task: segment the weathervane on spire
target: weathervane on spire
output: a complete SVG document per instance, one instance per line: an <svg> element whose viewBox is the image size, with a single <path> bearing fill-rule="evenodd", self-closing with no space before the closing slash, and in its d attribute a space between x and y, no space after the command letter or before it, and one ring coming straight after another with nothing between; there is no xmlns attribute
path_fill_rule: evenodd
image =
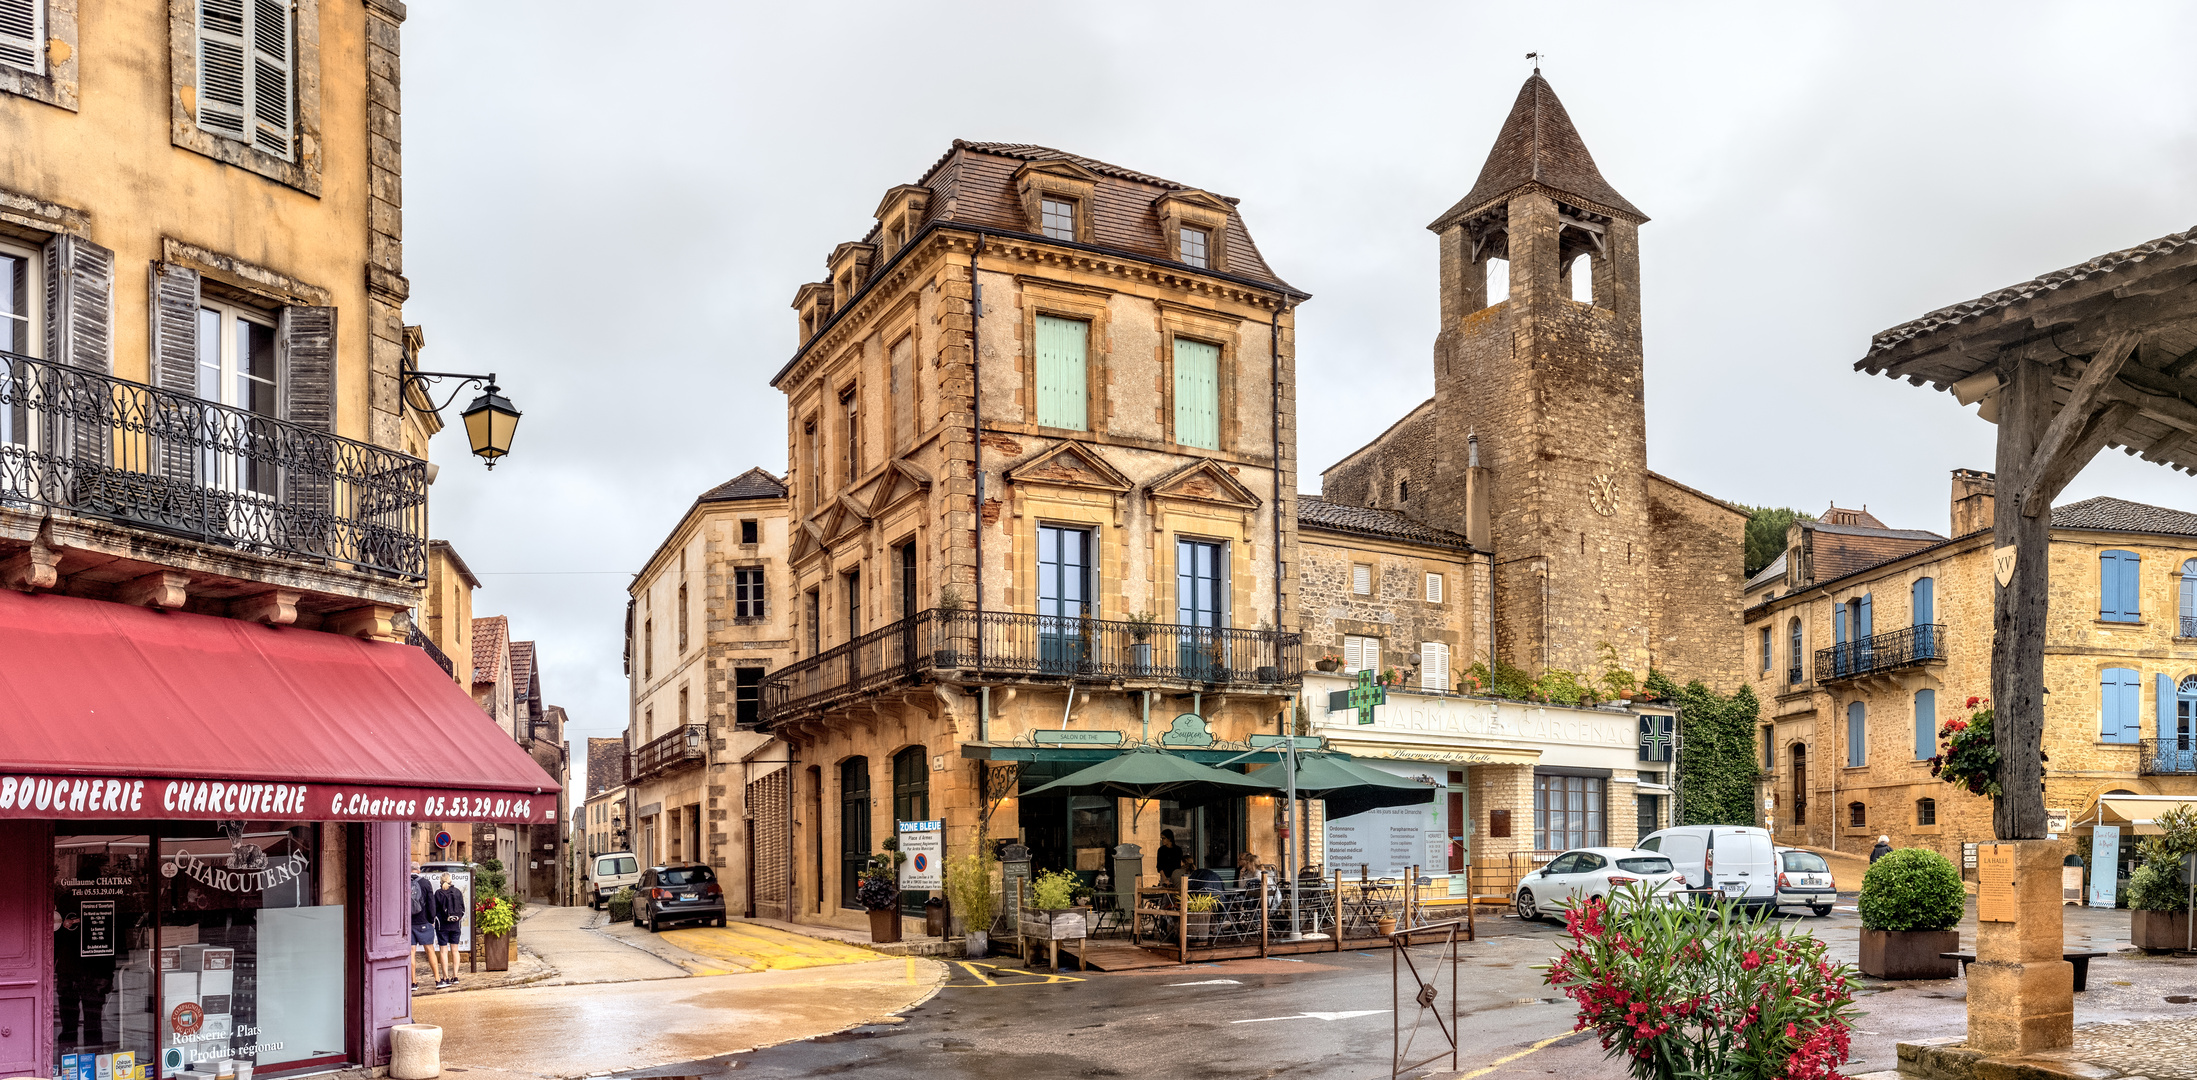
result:
<svg viewBox="0 0 2197 1080"><path fill-rule="evenodd" d="M1538 76L1540 73L1540 60L1543 54L1536 52L1530 52L1525 54L1525 58L1534 62L1534 74Z"/></svg>

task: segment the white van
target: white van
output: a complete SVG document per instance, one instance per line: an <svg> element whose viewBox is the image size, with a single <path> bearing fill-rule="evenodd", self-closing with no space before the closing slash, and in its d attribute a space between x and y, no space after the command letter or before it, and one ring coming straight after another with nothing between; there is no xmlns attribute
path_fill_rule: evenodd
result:
<svg viewBox="0 0 2197 1080"><path fill-rule="evenodd" d="M607 906L608 900L623 888L637 884L641 878L641 868L635 855L629 852L611 852L595 856L588 883L591 893L590 906L599 909Z"/></svg>
<svg viewBox="0 0 2197 1080"><path fill-rule="evenodd" d="M1750 906L1772 906L1776 900L1778 870L1771 835L1765 828L1737 826L1680 826L1657 831L1638 843L1639 849L1658 852L1669 858L1691 888L1715 888L1729 898Z"/></svg>

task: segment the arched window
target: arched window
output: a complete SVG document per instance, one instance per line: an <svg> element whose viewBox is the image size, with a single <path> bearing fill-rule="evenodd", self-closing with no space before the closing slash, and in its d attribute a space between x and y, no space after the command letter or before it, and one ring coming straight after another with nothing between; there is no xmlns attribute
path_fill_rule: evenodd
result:
<svg viewBox="0 0 2197 1080"><path fill-rule="evenodd" d="M1797 685L1802 681L1803 663L1803 641L1801 620L1797 616L1789 622L1788 643L1789 658L1788 667L1788 683Z"/></svg>
<svg viewBox="0 0 2197 1080"><path fill-rule="evenodd" d="M1867 765L1866 716L1866 707L1863 702L1855 701L1849 704L1847 711L1847 767L1861 767Z"/></svg>
<svg viewBox="0 0 2197 1080"><path fill-rule="evenodd" d="M1914 696L1914 755L1916 760L1924 760L1936 755L1936 738L1938 723L1935 710L1935 689L1921 689Z"/></svg>
<svg viewBox="0 0 2197 1080"><path fill-rule="evenodd" d="M1934 798L1923 798L1916 801L1916 825L1921 826L1930 826L1935 825L1936 806Z"/></svg>
<svg viewBox="0 0 2197 1080"><path fill-rule="evenodd" d="M852 908L861 907L856 894L859 877L871 853L870 820L870 780L866 757L856 756L844 760L839 767L841 819L840 825L841 891L842 906Z"/></svg>
<svg viewBox="0 0 2197 1080"><path fill-rule="evenodd" d="M2179 625L2176 635L2183 638L2197 638L2197 559L2189 559L2182 564L2179 588Z"/></svg>
<svg viewBox="0 0 2197 1080"><path fill-rule="evenodd" d="M1862 828L1867 826L1867 813L1865 803L1857 801L1848 805L1849 827L1856 828Z"/></svg>

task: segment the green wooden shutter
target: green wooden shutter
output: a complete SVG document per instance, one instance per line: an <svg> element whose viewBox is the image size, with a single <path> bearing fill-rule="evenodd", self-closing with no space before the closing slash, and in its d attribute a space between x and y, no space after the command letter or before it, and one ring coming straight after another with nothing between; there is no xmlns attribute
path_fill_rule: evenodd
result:
<svg viewBox="0 0 2197 1080"><path fill-rule="evenodd" d="M1218 371L1220 348L1216 345L1177 338L1174 343L1174 413L1175 441L1180 444L1208 449L1219 449L1219 400Z"/></svg>
<svg viewBox="0 0 2197 1080"><path fill-rule="evenodd" d="M1089 327L1087 322L1040 315L1036 318L1037 400L1037 417L1039 425L1077 430L1088 430L1087 385L1087 358Z"/></svg>

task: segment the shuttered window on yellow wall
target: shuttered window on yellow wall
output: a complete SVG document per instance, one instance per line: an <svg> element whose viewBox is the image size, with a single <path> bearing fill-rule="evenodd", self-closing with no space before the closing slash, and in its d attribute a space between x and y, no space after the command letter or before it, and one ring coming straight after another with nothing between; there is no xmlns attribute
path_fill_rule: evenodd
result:
<svg viewBox="0 0 2197 1080"><path fill-rule="evenodd" d="M1178 444L1218 450L1220 429L1218 372L1220 349L1217 345L1178 338L1174 340L1174 416L1175 440Z"/></svg>
<svg viewBox="0 0 2197 1080"><path fill-rule="evenodd" d="M1088 431L1087 380L1088 322L1040 315L1036 319L1036 359L1037 421L1042 426Z"/></svg>

